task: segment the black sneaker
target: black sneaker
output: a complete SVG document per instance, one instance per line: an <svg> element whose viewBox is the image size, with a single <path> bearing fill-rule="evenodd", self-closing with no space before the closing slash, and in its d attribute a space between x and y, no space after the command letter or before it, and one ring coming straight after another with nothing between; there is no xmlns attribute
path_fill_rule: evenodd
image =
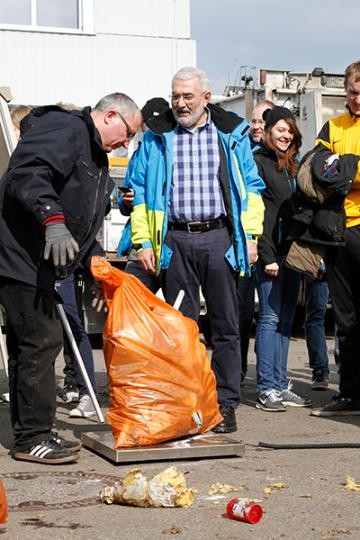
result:
<svg viewBox="0 0 360 540"><path fill-rule="evenodd" d="M79 392L77 386L72 384L68 384L63 386L62 399L67 403L77 403L79 400Z"/></svg>
<svg viewBox="0 0 360 540"><path fill-rule="evenodd" d="M315 390L326 390L328 389L329 381L329 374L326 372L321 368L316 368L313 370L312 379L312 389Z"/></svg>
<svg viewBox="0 0 360 540"><path fill-rule="evenodd" d="M220 405L220 412L224 419L211 430L215 433L229 433L237 431L237 426L235 414L235 410L232 406L226 405Z"/></svg>
<svg viewBox="0 0 360 540"><path fill-rule="evenodd" d="M49 464L60 464L73 462L78 460L79 456L79 453L74 452L64 447L55 440L53 439L48 439L33 445L30 449L13 452L12 457L17 460L21 460Z"/></svg>
<svg viewBox="0 0 360 540"><path fill-rule="evenodd" d="M66 440L66 439L60 436L55 432L52 432L53 438L58 444L64 448L66 448L74 452L80 451L82 444L78 441Z"/></svg>
<svg viewBox="0 0 360 540"><path fill-rule="evenodd" d="M322 407L316 408L312 410L310 414L314 416L326 417L337 416L360 416L360 401L350 399L344 397L340 394L333 397L327 404Z"/></svg>

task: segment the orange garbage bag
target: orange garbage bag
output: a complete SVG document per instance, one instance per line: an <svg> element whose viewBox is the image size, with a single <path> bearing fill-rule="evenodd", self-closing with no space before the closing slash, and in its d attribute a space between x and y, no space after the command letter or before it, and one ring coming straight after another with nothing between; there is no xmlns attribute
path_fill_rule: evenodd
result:
<svg viewBox="0 0 360 540"><path fill-rule="evenodd" d="M117 269L101 257L93 257L91 267L95 279L102 282L108 312L103 334L104 350L110 389L110 406L108 417L115 439L115 448L151 445L188 435L206 432L223 419L218 410L215 377L210 365L204 345L200 343L197 324L157 297L136 278Z"/></svg>

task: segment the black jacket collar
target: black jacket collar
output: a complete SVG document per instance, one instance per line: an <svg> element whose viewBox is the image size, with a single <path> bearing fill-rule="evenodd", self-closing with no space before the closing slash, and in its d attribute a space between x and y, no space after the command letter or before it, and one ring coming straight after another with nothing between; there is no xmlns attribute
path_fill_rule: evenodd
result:
<svg viewBox="0 0 360 540"><path fill-rule="evenodd" d="M267 146L261 141L259 144L259 148L255 150L254 155L261 155L266 156L270 158L275 161L279 160L278 159L278 157L275 151L271 149Z"/></svg>
<svg viewBox="0 0 360 540"><path fill-rule="evenodd" d="M60 112L68 114L82 119L85 123L92 139L102 148L102 143L100 135L94 124L93 120L91 116L91 107L86 107L82 109L78 109L68 110L56 105L51 105L47 106L42 106L32 109L30 113L22 120L20 124L20 128L21 136L25 134L27 130L31 128L35 121L35 119L40 117L50 112Z"/></svg>

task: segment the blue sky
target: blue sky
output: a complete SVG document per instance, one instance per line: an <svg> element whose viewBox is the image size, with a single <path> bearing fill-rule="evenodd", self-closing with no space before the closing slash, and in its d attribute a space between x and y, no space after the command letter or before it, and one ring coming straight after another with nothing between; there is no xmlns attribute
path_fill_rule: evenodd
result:
<svg viewBox="0 0 360 540"><path fill-rule="evenodd" d="M331 73L342 73L347 65L356 60L360 60L360 0L299 0L292 2L281 0L190 0L191 10L191 37L197 41L197 66L208 73L214 93L221 93L227 83L233 83L238 80L241 66L254 66L258 68L279 69L294 71L309 71L318 66Z"/></svg>

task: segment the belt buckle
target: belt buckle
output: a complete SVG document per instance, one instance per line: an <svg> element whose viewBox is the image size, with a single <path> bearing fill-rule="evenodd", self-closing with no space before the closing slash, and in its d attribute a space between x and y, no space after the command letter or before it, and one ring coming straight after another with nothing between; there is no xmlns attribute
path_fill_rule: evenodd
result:
<svg viewBox="0 0 360 540"><path fill-rule="evenodd" d="M200 225L200 227L202 223L201 221L197 221L195 222L187 222L186 225L186 231L191 234L198 234L202 232L201 230L191 230L192 226L195 226Z"/></svg>

